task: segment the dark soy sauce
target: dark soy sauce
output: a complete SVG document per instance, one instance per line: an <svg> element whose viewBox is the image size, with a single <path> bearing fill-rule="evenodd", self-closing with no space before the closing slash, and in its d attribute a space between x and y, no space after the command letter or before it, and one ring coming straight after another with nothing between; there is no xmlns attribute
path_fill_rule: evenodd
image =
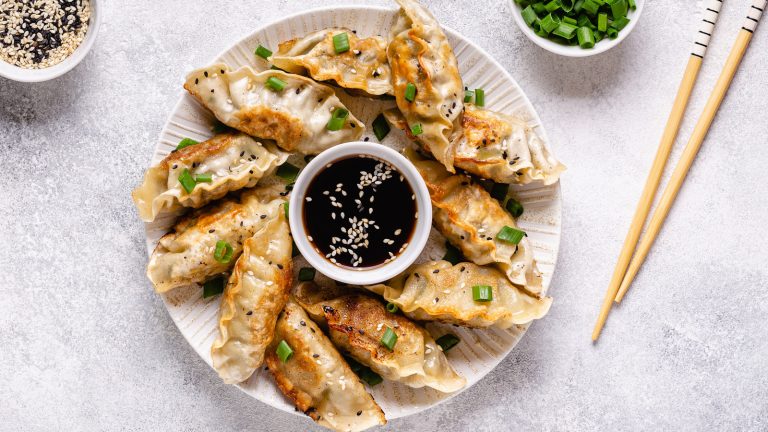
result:
<svg viewBox="0 0 768 432"><path fill-rule="evenodd" d="M304 197L303 222L310 241L318 252L336 265L361 269L378 266L393 260L406 248L415 228L417 216L414 191L406 179L391 165L369 156L353 156L330 163L311 182Z"/></svg>

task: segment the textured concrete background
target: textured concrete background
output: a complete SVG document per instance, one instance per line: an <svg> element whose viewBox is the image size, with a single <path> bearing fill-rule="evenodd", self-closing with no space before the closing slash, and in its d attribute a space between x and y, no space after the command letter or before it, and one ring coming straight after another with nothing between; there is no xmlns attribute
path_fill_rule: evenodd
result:
<svg viewBox="0 0 768 432"><path fill-rule="evenodd" d="M768 430L768 323L768 281L766 241L768 134L768 29L760 29L667 224L626 302L612 315L600 344L591 345L589 334L686 61L697 8L695 1L650 0L639 25L620 48L583 60L559 58L536 47L514 26L508 1L432 0L428 2L441 21L471 38L502 63L522 85L541 115L558 156L571 168L563 178L564 220L561 254L551 292L556 300L549 317L536 324L512 354L483 381L449 402L420 415L391 422L385 430ZM305 8L326 5L328 1L107 1L105 22L93 52L72 73L50 83L22 84L0 79L0 345L0 430L190 430L302 430L314 427L302 418L279 412L222 383L186 343L143 275L146 261L143 230L128 195L147 166L160 129L181 91L180 77L256 27ZM749 1L727 1L680 138L686 140L731 46ZM385 0L364 3L391 5Z"/></svg>

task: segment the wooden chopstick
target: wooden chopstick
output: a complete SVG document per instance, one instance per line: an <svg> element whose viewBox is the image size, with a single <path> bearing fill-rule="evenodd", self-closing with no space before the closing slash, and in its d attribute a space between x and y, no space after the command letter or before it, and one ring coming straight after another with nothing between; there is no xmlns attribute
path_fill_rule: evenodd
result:
<svg viewBox="0 0 768 432"><path fill-rule="evenodd" d="M651 218L647 232L640 243L621 284L617 297L617 302L623 298L652 246L696 156L731 83L749 44L768 0L754 0L745 22L727 59L724 67L712 93L706 104L690 138L663 194L658 205Z"/></svg>
<svg viewBox="0 0 768 432"><path fill-rule="evenodd" d="M677 135L691 94L696 81L722 5L722 0L709 0L705 5L704 15L698 27L694 41L694 45L658 148L651 170L648 176L610 282L592 336L593 341L597 340L604 325L620 286L654 199L669 156Z"/></svg>

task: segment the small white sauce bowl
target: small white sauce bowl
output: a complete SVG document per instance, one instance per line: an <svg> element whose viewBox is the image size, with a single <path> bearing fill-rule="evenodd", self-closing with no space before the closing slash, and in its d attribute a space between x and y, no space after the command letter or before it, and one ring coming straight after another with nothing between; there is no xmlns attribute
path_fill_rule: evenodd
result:
<svg viewBox="0 0 768 432"><path fill-rule="evenodd" d="M80 63L86 56L91 49L97 37L102 20L103 9L101 0L90 0L91 12L87 31L83 40L73 53L66 58L61 62L53 66L41 69L30 69L22 68L4 61L0 59L0 77L4 77L19 82L41 82L50 80L58 77L68 72Z"/></svg>
<svg viewBox="0 0 768 432"><path fill-rule="evenodd" d="M594 48L584 49L579 46L564 45L539 36L527 25L522 17L521 12L523 8L513 0L509 0L512 4L512 11L514 19L521 31L533 42L537 45L546 50L556 54L568 57L586 57L602 53L620 44L632 31L635 27L643 11L645 0L636 0L636 10L632 11L627 15L630 21L625 28L620 31L616 39L605 39L595 44Z"/></svg>
<svg viewBox="0 0 768 432"><path fill-rule="evenodd" d="M314 158L301 172L291 194L289 210L289 222L294 241L302 255L317 271L334 280L353 285L367 285L386 281L405 271L419 256L425 247L430 234L432 218L432 205L427 187L414 165L399 153L388 147L378 144L363 142L353 142L332 147ZM406 248L394 260L378 266L357 268L343 267L332 263L311 244L303 222L305 197L308 188L316 176L325 169L327 164L343 159L364 156L380 160L391 165L403 175L414 191L418 216L413 233ZM395 213L399 209L391 209Z"/></svg>

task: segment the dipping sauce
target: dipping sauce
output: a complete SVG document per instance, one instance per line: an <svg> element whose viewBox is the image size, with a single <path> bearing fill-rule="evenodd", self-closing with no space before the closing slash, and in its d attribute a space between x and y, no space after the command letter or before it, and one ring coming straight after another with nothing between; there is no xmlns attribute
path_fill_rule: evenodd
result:
<svg viewBox="0 0 768 432"><path fill-rule="evenodd" d="M338 160L327 165L311 182L304 197L303 222L310 242L319 253L336 265L360 269L378 266L393 260L407 247L416 226L417 212L414 192L411 186L398 170L387 163L369 156L359 155Z"/></svg>

